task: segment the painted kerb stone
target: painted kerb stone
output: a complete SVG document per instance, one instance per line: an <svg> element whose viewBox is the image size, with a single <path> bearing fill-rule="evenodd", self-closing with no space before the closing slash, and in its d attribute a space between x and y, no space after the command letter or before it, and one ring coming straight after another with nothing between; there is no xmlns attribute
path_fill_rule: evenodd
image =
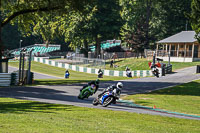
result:
<svg viewBox="0 0 200 133"><path fill-rule="evenodd" d="M149 71L151 70L134 70L136 71L132 71L133 76L136 77L143 77L150 76L153 74ZM104 74L104 75L111 76L126 76L125 71L121 71L107 70L102 70ZM47 59L36 57L34 57L34 61L40 62L45 64L45 62L48 62L48 65L50 65L58 67L58 62L54 61L52 64L52 61ZM73 66L69 64L62 63L59 65L63 68L70 69L76 71L80 71L80 68L79 66L73 65ZM94 71L97 69L84 67L81 70L82 71L87 73L98 74Z"/></svg>

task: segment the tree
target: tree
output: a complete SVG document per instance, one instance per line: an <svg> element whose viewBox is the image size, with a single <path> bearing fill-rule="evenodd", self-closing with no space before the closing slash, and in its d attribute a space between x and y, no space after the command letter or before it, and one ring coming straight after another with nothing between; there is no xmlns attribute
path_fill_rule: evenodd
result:
<svg viewBox="0 0 200 133"><path fill-rule="evenodd" d="M191 2L191 0L179 0L173 1L175 0L170 0L166 1L158 0L157 4L155 6L153 13L152 20L153 28L154 32L152 33L158 41L159 40L168 37L182 31L187 30L191 30L191 28L189 20L185 14L188 13L190 13L191 9L190 7L189 9Z"/></svg>
<svg viewBox="0 0 200 133"><path fill-rule="evenodd" d="M187 7L190 7L191 0L175 0L177 1L171 0L166 1L160 0L141 0L143 1L137 0L134 1L130 0L121 0L121 5L123 6L123 10L122 14L123 18L126 22L121 32L124 41L131 47L136 47L141 50L145 48L149 48L154 47L155 42L159 40L167 37L181 31L186 29L186 24L187 26L187 30L191 30L190 24L187 17L186 17L185 13L189 13L191 9ZM136 45L138 46L133 46Z"/></svg>
<svg viewBox="0 0 200 133"><path fill-rule="evenodd" d="M23 32L24 33L28 35L31 35L34 25L38 24L40 28L45 28L40 30L42 35L44 39L48 40L51 36L48 34L46 34L48 30L46 29L53 29L48 27L50 25L46 24L49 23L49 14L53 14L57 16L63 16L61 15L66 14L70 11L82 11L83 7L87 4L91 2L90 0L56 0L58 1L52 0L31 0L27 1L21 0L1 0L0 3L1 7L0 13L1 11L0 18L0 35L3 27L9 23L13 23L17 22L18 26ZM2 57L3 45L1 37L0 38L0 62L2 59ZM2 66L1 62L0 63L0 71Z"/></svg>
<svg viewBox="0 0 200 133"><path fill-rule="evenodd" d="M87 55L88 49L88 44L94 43L96 46L96 56L100 54L100 42L104 40L116 38L120 37L119 36L119 32L123 23L123 22L120 15L121 8L119 5L119 1L113 0L98 0L85 7L84 12L86 12L84 15L77 12L70 12L70 14L65 16L66 17L58 18L61 19L60 23L58 24L60 28L61 34L65 35L66 41L70 41L71 43L71 47L77 47L82 48L82 49L85 53L85 55Z"/></svg>
<svg viewBox="0 0 200 133"><path fill-rule="evenodd" d="M96 9L93 14L92 18L89 24L91 27L91 34L92 34L95 41L96 48L95 52L97 57L100 53L100 45L101 41L111 39L116 39L119 37L119 33L121 28L123 25L124 24L120 14L121 8L121 7L119 4L119 0L97 0L95 8Z"/></svg>
<svg viewBox="0 0 200 133"><path fill-rule="evenodd" d="M73 12L73 11L63 17L59 17L57 21L60 22L56 25L58 25L58 30L60 34L65 36L65 40L66 42L70 42L70 47L74 49L77 48L81 49L81 50L85 55L87 58L88 54L88 44L93 42L92 35L90 29L91 25L90 27L89 21L91 20L93 12L94 7L92 6L87 6L84 10L85 14L82 14L78 12Z"/></svg>
<svg viewBox="0 0 200 133"><path fill-rule="evenodd" d="M196 33L196 37L200 43L200 1L198 0L192 0L192 2L191 6L192 10L190 16L189 17L191 21L192 28Z"/></svg>
<svg viewBox="0 0 200 133"><path fill-rule="evenodd" d="M150 37L149 32L150 34L150 21L152 14L152 0L145 0L141 1L137 0L133 1L129 0L124 0L126 1L121 1L121 3L123 6L123 10L122 15L125 21L126 21L126 25L123 27L122 32L123 38L129 46L130 47L131 47L137 51L141 51L145 48L149 48L149 43Z"/></svg>

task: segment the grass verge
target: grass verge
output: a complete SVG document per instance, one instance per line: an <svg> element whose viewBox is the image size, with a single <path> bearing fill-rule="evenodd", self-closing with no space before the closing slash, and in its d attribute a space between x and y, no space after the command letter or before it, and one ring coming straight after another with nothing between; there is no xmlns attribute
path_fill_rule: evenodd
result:
<svg viewBox="0 0 200 133"><path fill-rule="evenodd" d="M50 133L62 133L66 132L73 133L92 133L101 132L124 133L160 133L164 133L168 132L173 133L189 133L187 132L195 133L199 133L200 129L200 122L197 120L192 120L173 118L168 117L156 116L144 114L139 114L126 112L97 109L79 107L68 105L53 104L43 103L31 101L21 100L9 98L0 98L0 132L15 133Z"/></svg>
<svg viewBox="0 0 200 133"><path fill-rule="evenodd" d="M110 68L110 60L107 60L106 62L105 69L110 70L114 70L125 71L126 66L127 66L132 70L150 70L149 65L148 67L148 62L152 61L153 60L148 60L145 58L125 58L127 59L123 58L119 58L121 59L115 59L114 64L114 65L118 66L117 67L113 68ZM200 65L200 62L171 62L171 63L173 67L173 71L184 68L192 66ZM162 62L167 64L169 63L167 62ZM93 66L89 66L87 67L92 67ZM84 66L86 67L88 66Z"/></svg>
<svg viewBox="0 0 200 133"><path fill-rule="evenodd" d="M189 83L187 83L173 87L165 89L159 90L144 94L142 94L130 95L122 98L125 100L130 100L137 104L139 104L145 106L153 107L155 105L157 108L176 112L189 114L196 115L200 116L200 80L196 80Z"/></svg>
<svg viewBox="0 0 200 133"><path fill-rule="evenodd" d="M86 82L97 79L97 75L96 74L92 74L80 72L72 71L74 70L69 70L70 74L70 78L66 79L64 79L64 74L66 69L64 68L62 68L56 67L41 63L32 61L32 65L31 70L32 71L45 74L51 75L59 77L63 77L63 79L44 79L38 80L36 79L34 83L36 85L42 85L46 84L51 85L62 84L77 83ZM104 81L109 81L120 80L129 79L131 78L123 77L109 76L105 76L99 80ZM9 62L9 66L18 67L18 62Z"/></svg>

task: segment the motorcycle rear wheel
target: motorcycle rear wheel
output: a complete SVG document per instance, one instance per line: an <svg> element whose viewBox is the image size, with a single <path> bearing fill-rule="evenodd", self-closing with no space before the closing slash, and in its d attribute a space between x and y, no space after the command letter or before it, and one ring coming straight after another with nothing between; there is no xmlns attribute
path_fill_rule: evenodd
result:
<svg viewBox="0 0 200 133"><path fill-rule="evenodd" d="M89 98L87 97L89 93L89 92L86 91L85 93L81 95L81 94L77 97L82 100L85 98Z"/></svg>

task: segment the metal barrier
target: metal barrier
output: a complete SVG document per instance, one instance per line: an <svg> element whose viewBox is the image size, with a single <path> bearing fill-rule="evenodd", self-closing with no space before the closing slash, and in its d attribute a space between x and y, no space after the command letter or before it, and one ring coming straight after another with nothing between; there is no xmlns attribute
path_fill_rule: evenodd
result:
<svg viewBox="0 0 200 133"><path fill-rule="evenodd" d="M12 72L14 73L0 73L0 86L4 86L17 85L18 83L18 73Z"/></svg>
<svg viewBox="0 0 200 133"><path fill-rule="evenodd" d="M200 73L200 65L197 65L196 69L196 73Z"/></svg>
<svg viewBox="0 0 200 133"><path fill-rule="evenodd" d="M171 64L166 66L165 67L165 73L168 74L172 72L172 65Z"/></svg>
<svg viewBox="0 0 200 133"><path fill-rule="evenodd" d="M126 58L134 57L137 58L143 58L144 57L144 53L131 52L127 51L128 52L105 52L102 57L104 58L102 59L108 60L106 59L111 59Z"/></svg>
<svg viewBox="0 0 200 133"><path fill-rule="evenodd" d="M96 66L104 68L105 66L105 60L99 59L90 58L78 57L72 57L72 65L77 65L87 67L96 67Z"/></svg>
<svg viewBox="0 0 200 133"><path fill-rule="evenodd" d="M11 82L11 74L9 73L0 73L0 86L10 86Z"/></svg>

